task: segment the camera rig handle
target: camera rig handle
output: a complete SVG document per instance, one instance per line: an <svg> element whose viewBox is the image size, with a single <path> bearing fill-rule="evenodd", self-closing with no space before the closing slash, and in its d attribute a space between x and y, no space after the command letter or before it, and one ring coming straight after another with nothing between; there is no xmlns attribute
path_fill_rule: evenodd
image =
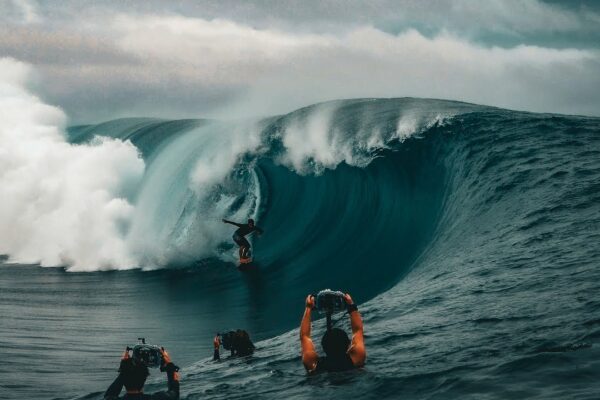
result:
<svg viewBox="0 0 600 400"><path fill-rule="evenodd" d="M332 318L332 314L331 312L327 312L326 317L326 323L327 331L331 331L333 327L332 321L331 316Z"/></svg>

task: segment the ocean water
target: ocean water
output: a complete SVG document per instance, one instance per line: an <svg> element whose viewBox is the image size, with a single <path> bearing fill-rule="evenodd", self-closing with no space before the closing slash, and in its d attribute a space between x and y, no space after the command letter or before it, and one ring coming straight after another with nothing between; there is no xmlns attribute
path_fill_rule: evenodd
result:
<svg viewBox="0 0 600 400"><path fill-rule="evenodd" d="M0 372L0 398L98 399L114 378L122 349L140 337L166 347L182 370L182 399L278 398L553 399L595 399L600 397L600 124L599 118L526 113L449 101L402 98L346 100L314 105L285 115L250 121L125 119L69 128L69 141L84 146L100 135L130 141L139 149L146 167L142 182L128 194L136 210L130 224L122 229L139 268L116 265L82 268L14 264L7 256L0 268L0 343L4 362ZM364 318L368 360L363 370L307 378L300 361L298 329L305 296L327 287L351 292ZM257 265L251 271L237 271L230 227L220 223L221 218L242 220L253 216L266 233L253 241ZM211 361L213 334L231 328L246 328L259 348L252 358ZM165 386L164 377L154 370L146 391L160 390ZM322 319L314 323L313 339L318 342L324 327ZM342 315L338 325L349 324Z"/></svg>

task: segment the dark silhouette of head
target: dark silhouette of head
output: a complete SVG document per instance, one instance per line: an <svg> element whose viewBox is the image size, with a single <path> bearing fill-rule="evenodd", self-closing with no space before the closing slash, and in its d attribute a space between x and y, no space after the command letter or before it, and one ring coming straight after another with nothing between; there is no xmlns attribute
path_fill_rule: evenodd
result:
<svg viewBox="0 0 600 400"><path fill-rule="evenodd" d="M238 329L235 333L235 338L234 340L236 351L240 356L244 356L251 355L254 351L254 346L249 336L248 332L244 330Z"/></svg>
<svg viewBox="0 0 600 400"><path fill-rule="evenodd" d="M336 358L344 356L348 350L351 342L346 332L339 328L333 328L325 333L321 341L322 346L324 351L328 357Z"/></svg>
<svg viewBox="0 0 600 400"><path fill-rule="evenodd" d="M248 225L251 227L255 226L254 225L254 220L250 218L249 220L248 218Z"/></svg>
<svg viewBox="0 0 600 400"><path fill-rule="evenodd" d="M123 379L123 384L127 390L142 390L146 380L149 374L148 368L144 365L136 362L131 359L121 361L121 365L119 371L122 375Z"/></svg>

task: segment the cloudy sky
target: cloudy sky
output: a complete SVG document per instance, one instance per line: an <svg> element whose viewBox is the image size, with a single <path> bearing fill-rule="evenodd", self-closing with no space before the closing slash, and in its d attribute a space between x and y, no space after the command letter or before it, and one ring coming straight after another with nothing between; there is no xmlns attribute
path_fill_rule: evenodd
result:
<svg viewBox="0 0 600 400"><path fill-rule="evenodd" d="M61 107L67 114L71 123L95 122L126 116L189 117L239 117L280 113L319 101L355 97L427 97L452 99L516 109L600 116L600 1L480 0L388 0L188 1L68 1L0 0L0 57L10 57L32 65L37 75L32 88L43 100Z"/></svg>

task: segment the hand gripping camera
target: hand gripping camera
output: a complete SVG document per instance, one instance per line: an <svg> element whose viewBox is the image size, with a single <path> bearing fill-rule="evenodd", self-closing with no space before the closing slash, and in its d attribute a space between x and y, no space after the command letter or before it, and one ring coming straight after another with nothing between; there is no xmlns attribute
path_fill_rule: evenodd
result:
<svg viewBox="0 0 600 400"><path fill-rule="evenodd" d="M161 366L162 362L162 354L161 349L157 346L146 344L145 338L138 338L139 343L132 347L127 347L127 351L132 351L132 357L135 362L146 366L150 368L157 368Z"/></svg>

